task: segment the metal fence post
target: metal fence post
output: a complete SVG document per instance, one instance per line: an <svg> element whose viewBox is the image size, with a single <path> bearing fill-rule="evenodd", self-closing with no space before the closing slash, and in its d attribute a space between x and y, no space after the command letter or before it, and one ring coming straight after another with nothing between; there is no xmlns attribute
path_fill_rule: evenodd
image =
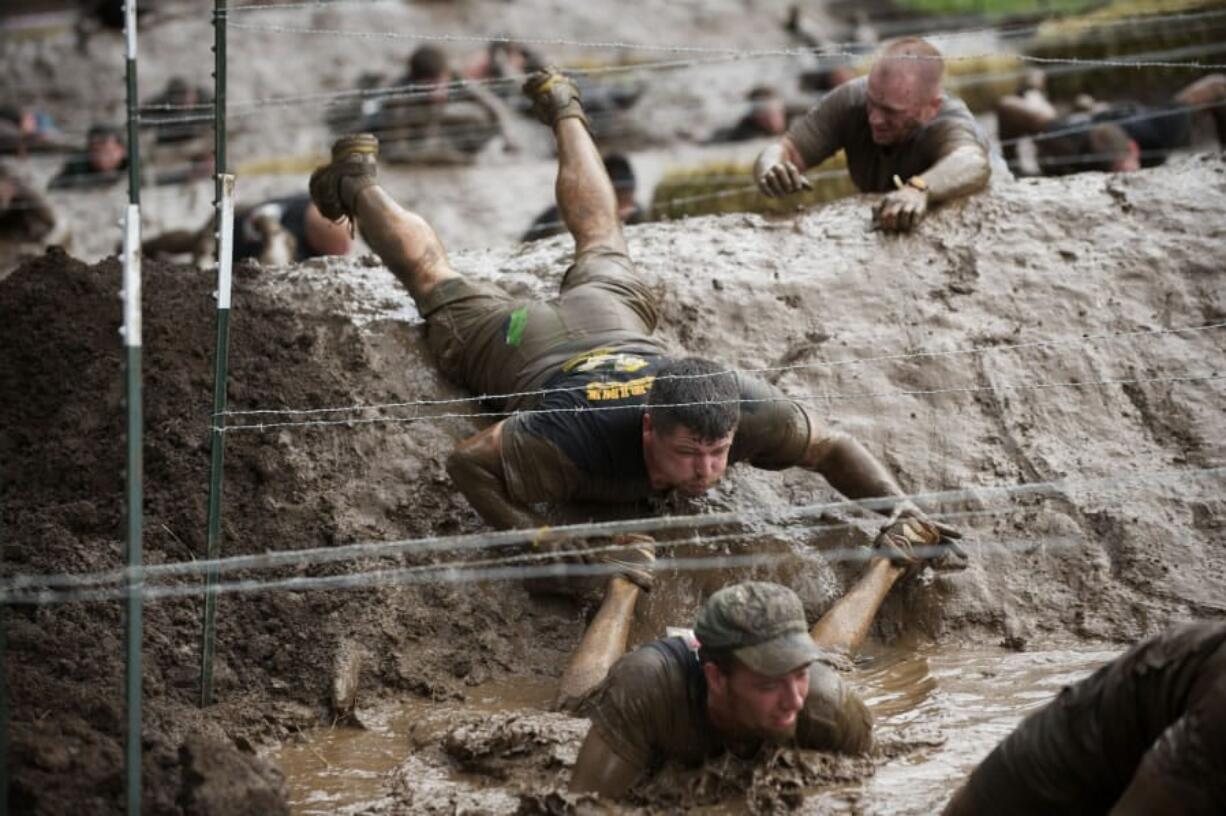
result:
<svg viewBox="0 0 1226 816"><path fill-rule="evenodd" d="M213 412L210 423L211 445L210 487L208 506L207 559L217 560L220 552L224 449L224 413L226 409L229 342L229 321L233 228L233 193L234 177L226 174L226 111L227 57L226 52L227 0L215 0L214 8L215 156L218 245L217 304ZM214 567L206 573L201 658L201 707L212 703L212 677L214 656L218 574Z"/></svg>
<svg viewBox="0 0 1226 816"><path fill-rule="evenodd" d="M128 575L125 605L125 685L126 725L125 746L126 808L128 813L137 816L141 813L142 749L142 690L143 580L140 574L142 559L143 481L141 365L142 361L140 219L139 196L140 186L139 103L137 76L136 0L126 0L125 14L128 155L129 171L129 201L124 222L123 305L123 336L127 427L126 440L125 503Z"/></svg>

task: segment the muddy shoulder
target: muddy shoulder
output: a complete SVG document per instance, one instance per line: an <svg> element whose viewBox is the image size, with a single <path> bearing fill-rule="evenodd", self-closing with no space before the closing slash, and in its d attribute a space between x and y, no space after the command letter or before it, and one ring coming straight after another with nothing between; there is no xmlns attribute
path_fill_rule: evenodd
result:
<svg viewBox="0 0 1226 816"><path fill-rule="evenodd" d="M1216 543L1226 522L1219 467L1226 460L1221 370L1226 316L1226 160L1206 155L1124 177L1097 175L1009 184L930 216L914 237L892 238L870 230L867 201L857 198L788 218L733 215L635 227L629 234L632 255L660 292L662 334L678 349L756 369L875 451L914 493L957 492L938 507L966 531L973 563L966 572L917 580L894 592L876 626L876 637L1027 647L1076 641L1127 643L1176 620L1226 615L1226 557ZM146 605L144 652L145 794L150 813L277 813L287 809L282 773L258 751L330 720L338 692L362 706L405 696L464 704L477 686L521 677L546 683L558 675L588 612L579 606L530 599L518 583L382 583L349 590L255 592L223 596L219 606L215 705L199 709L200 598L161 599ZM0 428L0 523L5 573L96 572L122 564L123 414L119 350L119 267L113 259L89 266L53 250L0 281ZM452 444L481 427L478 418L299 425L227 432L222 550L227 555L476 532L481 521L452 488L443 465ZM434 372L413 305L377 261L347 258L278 269L239 266L233 303L229 396L231 410L357 406L465 396ZM113 812L122 804L122 608L113 601L8 609L6 669L12 708L12 803L20 813ZM205 548L215 304L212 278L188 267L144 264L145 558L150 565L199 559ZM481 753L490 740L532 745L519 753L551 771L520 796L548 810L582 732L556 714L542 723L477 722L438 741L454 762L495 778L504 770ZM854 570L827 563L820 551L867 541L872 519L838 510L842 530L758 531L746 546L784 548L798 560L788 574L814 618L841 592ZM555 292L571 252L568 240L552 239L530 248L455 254L455 267L526 297ZM835 493L813 474L736 471L715 495L686 511L753 510L833 500ZM731 575L674 574L640 607L632 638L640 643L690 619L703 593ZM342 575L467 557L409 550L396 556L238 574L250 578ZM407 409L382 409L359 416L403 420ZM998 489L1021 482L1048 486L1025 494ZM260 422L250 415L226 418L229 425ZM835 776L864 770L829 766Z"/></svg>

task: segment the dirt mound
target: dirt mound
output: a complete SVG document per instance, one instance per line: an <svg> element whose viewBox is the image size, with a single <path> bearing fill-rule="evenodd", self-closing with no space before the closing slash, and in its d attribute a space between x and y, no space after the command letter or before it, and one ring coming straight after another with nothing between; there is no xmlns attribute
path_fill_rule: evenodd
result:
<svg viewBox="0 0 1226 816"><path fill-rule="evenodd" d="M1206 326L1226 321L1226 162L1210 156L1124 177L1094 175L1012 185L933 215L911 239L871 233L865 200L854 199L791 219L732 216L634 228L630 247L645 273L660 277L665 336L679 347L746 367L778 366L770 375L883 457L910 491L965 491L935 508L968 531L974 564L963 574L914 582L893 595L881 618L878 634L1023 644L1077 638L1129 641L1176 619L1222 615L1226 560L1216 543L1226 522L1221 493L1226 424L1220 382L1196 378L1220 373L1226 333ZM335 650L356 642L366 656L357 699L408 693L461 700L469 687L507 675L556 676L579 633L583 609L532 601L516 583L442 583L224 596L219 611L217 706L196 709L200 604L194 597L147 605L145 651L146 795L151 813L207 812L209 775L247 779L249 796L219 809L258 808L279 781L250 751L326 718ZM1 281L0 478L5 573L90 571L120 566L123 453L117 264L88 266L51 252ZM440 422L297 426L227 434L224 554L471 532L481 523L450 486L442 461L454 441L480 426L464 418ZM415 311L385 269L367 262L332 260L282 270L238 269L230 379L231 408L317 408L459 396L430 366ZM7 620L13 712L13 805L32 814L118 809L122 794L121 610L117 602L14 609ZM213 327L213 281L183 267L145 265L146 561L153 564L199 558L204 546ZM865 540L873 521L859 512L839 511L783 531L759 523L754 545L792 560L747 571L787 580L801 591L811 616L828 606L854 568L833 566L815 553ZM763 510L835 498L816 475L737 470L713 496L678 510ZM519 251L457 254L456 267L521 293L553 292L570 252L565 238ZM669 575L640 610L632 638L639 643L691 618L701 596L733 574L686 572ZM414 553L393 558L258 573L313 576L424 563L433 555ZM226 756L207 765L183 744L203 734ZM993 486L1051 482L1044 490L1014 496ZM786 805L792 788L771 788Z"/></svg>

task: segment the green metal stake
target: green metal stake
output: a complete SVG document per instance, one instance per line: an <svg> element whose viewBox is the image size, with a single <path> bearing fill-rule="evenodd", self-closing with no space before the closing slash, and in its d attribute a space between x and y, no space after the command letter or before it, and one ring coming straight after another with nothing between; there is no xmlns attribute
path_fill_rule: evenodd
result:
<svg viewBox="0 0 1226 816"><path fill-rule="evenodd" d="M220 555L222 491L224 456L224 413L227 403L227 377L229 346L229 321L233 228L233 176L226 175L226 87L227 83L226 28L226 0L215 0L214 14L215 94L215 166L217 174L216 197L218 240L217 313L213 413L211 420L211 458L207 537L207 558L214 562ZM201 660L201 707L211 705L215 638L218 572L214 566L206 574Z"/></svg>
<svg viewBox="0 0 1226 816"><path fill-rule="evenodd" d="M129 201L125 221L123 285L123 340L125 351L125 400L127 409L126 494L127 559L129 571L127 581L125 644L126 657L125 692L127 723L125 741L126 813L137 816L141 813L142 749L142 684L143 592L142 560L143 482L141 366L142 329L141 324L141 276L139 196L140 184L140 161L138 119L136 0L127 0L125 8L129 174Z"/></svg>
<svg viewBox="0 0 1226 816"><path fill-rule="evenodd" d="M8 603L0 603L0 816L8 816L9 788L9 707L7 679L7 650L6 635L8 608ZM2 563L2 549L0 549L0 563Z"/></svg>
<svg viewBox="0 0 1226 816"><path fill-rule="evenodd" d="M222 196L219 208L218 275L214 410L211 434L212 456L210 482L207 559L214 561L219 557L221 532L220 526L224 456L224 413L227 402L226 388L229 345L229 324L233 246L234 175L222 175ZM201 706L209 706L212 701L212 676L215 641L218 570L214 565L206 572L206 582L201 674Z"/></svg>

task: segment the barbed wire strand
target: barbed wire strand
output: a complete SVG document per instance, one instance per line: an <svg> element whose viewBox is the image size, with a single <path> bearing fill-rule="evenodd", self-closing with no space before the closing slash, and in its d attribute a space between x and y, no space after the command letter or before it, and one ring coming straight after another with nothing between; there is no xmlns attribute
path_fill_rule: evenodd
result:
<svg viewBox="0 0 1226 816"><path fill-rule="evenodd" d="M904 397L925 397L961 393L1008 393L1031 390L1167 383L1183 383L1225 380L1226 376L1215 372L1210 374L1157 377L1136 377L1079 381L963 386L923 389L857 393L798 394L769 397L658 404L654 408L677 408L711 404L755 404L785 402L812 405L839 400L862 400ZM382 424L411 424L428 421L460 419L505 418L511 415L542 415L592 412L644 410L645 405L636 403L627 405L586 405L558 408L528 408L515 411L495 411L453 412L402 417L361 417L332 420L314 420L240 424L211 428L221 434L245 431L265 431L289 428L355 426Z"/></svg>
<svg viewBox="0 0 1226 816"><path fill-rule="evenodd" d="M624 573L626 568L612 563L555 563L538 566L511 566L463 568L446 564L360 572L328 576L303 576L265 581L245 580L218 583L209 588L199 584L152 586L141 583L110 589L41 592L22 594L0 591L0 604L23 605L41 605L122 600L137 592L147 601L196 596L209 592L220 594L271 592L327 591L424 583L469 583L547 578L605 577ZM687 557L656 560L655 570L661 572L729 570L795 562L799 556L793 553L777 554L726 555ZM878 554L864 548L829 551L828 561L868 561ZM1036 543L999 541L992 544L1006 550L1034 551ZM943 547L917 547L916 557L929 558L942 555ZM1060 549L1082 540L1069 536L1052 539L1047 547ZM527 554L516 558L538 560L557 558L554 554Z"/></svg>
<svg viewBox="0 0 1226 816"><path fill-rule="evenodd" d="M119 581L143 582L148 575L158 577L198 575L213 571L299 567L352 560L444 551L457 552L529 544L548 538L552 540L589 538L626 534L698 529L753 522L781 525L790 520L811 518L843 510L889 511L901 501L912 501L931 507L964 500L984 501L993 497L1022 497L1077 488L1090 489L1139 484L1170 479L1189 480L1226 476L1226 466L1216 465L1192 469L1183 468L1148 471L1102 477L1066 477L1038 482L985 485L944 491L917 492L901 496L860 499L842 499L781 508L750 511L725 511L674 516L658 516L450 536L435 536L233 556L212 560L200 560L109 570L96 573L48 575L18 575L0 581L0 593L25 591L34 586L72 586Z"/></svg>
<svg viewBox="0 0 1226 816"><path fill-rule="evenodd" d="M1082 346L1086 344L1133 338L1205 332L1226 329L1226 321L1199 326L1183 326L1171 328L1134 330L1094 334L1084 333L1060 340L1037 340L996 346L975 346L941 350L923 349L913 352L900 352L830 361L819 361L760 367L732 368L716 373L657 375L656 381L701 379L731 374L760 375L859 366L882 362L892 362L926 358L971 355L1042 348L1055 349ZM508 400L516 398L543 396L583 389L581 385L452 398L415 400L375 404L303 409L284 408L278 409L227 410L222 414L228 417L266 415L305 415L354 411L363 411Z"/></svg>
<svg viewBox="0 0 1226 816"><path fill-rule="evenodd" d="M230 30L344 38L445 42L467 42L488 43L492 41L515 42L524 45L555 45L596 49L681 54L701 54L741 59L810 56L823 60L862 59L865 53L844 48L813 47L762 49L740 49L717 47L674 45L656 45L623 41L588 41L563 38L523 37L515 38L497 38L458 34L430 34L410 32L384 32L237 23L231 22L227 25ZM1044 57L1024 54L1008 54L1020 61L1041 65L1072 64L1106 67L1148 67L1205 69L1226 67L1196 63L1154 62L1141 63L1125 58ZM904 61L978 61L1005 55L999 52L968 55L929 56L923 55L899 55L877 58Z"/></svg>
<svg viewBox="0 0 1226 816"><path fill-rule="evenodd" d="M266 113L266 108L342 100L377 99L407 101L429 98L435 91L443 88L460 93L468 86L488 87L519 83L527 79L531 74L524 73L491 79L461 79L424 87L420 83L295 95L275 96L229 102L227 109L227 117L240 117ZM1215 43L1141 52L1126 60L1098 60L1074 58L1026 58L1012 54L995 54L960 57L941 57L946 60L978 60L994 56L1018 57L1019 61L1040 62L1053 66L1044 72L1062 74L1096 70L1105 67L1167 67L1194 68L1198 70L1220 70L1226 68L1226 64L1171 62L1166 57L1205 55L1226 51L1226 42ZM567 75L586 77L685 69L747 60L751 57L725 55L701 59L670 60L598 67L569 67L561 69ZM1019 71L1011 69L1006 71L986 72L961 79L950 78L950 83L974 84L985 81L994 74L1002 76L1019 76ZM213 115L205 115L157 119L156 124L211 122ZM782 54L768 53L756 58L778 57Z"/></svg>
<svg viewBox="0 0 1226 816"><path fill-rule="evenodd" d="M249 571L290 567L301 568L326 564L355 562L364 560L433 554L451 554L519 545L488 544L477 534L477 540L450 544L455 537L442 537L438 541L422 540L414 546L414 540L370 543L244 556L232 556L215 564L218 571ZM70 573L16 576L0 580L0 589L59 588L125 582L131 577L156 580L195 575L202 571L198 561L145 565L137 574L127 567L92 573ZM678 546L688 544L710 545L778 536L794 539L797 535L857 528L861 525L853 521L834 522L823 520L810 524L761 522L766 526L706 537L696 529L691 537L658 541L657 546ZM944 522L998 515L1011 508L942 512L937 520ZM311 553L287 562L277 557L294 554ZM568 552L554 552L555 557L565 556ZM538 529L533 540L543 538ZM551 534L561 528L550 528Z"/></svg>

